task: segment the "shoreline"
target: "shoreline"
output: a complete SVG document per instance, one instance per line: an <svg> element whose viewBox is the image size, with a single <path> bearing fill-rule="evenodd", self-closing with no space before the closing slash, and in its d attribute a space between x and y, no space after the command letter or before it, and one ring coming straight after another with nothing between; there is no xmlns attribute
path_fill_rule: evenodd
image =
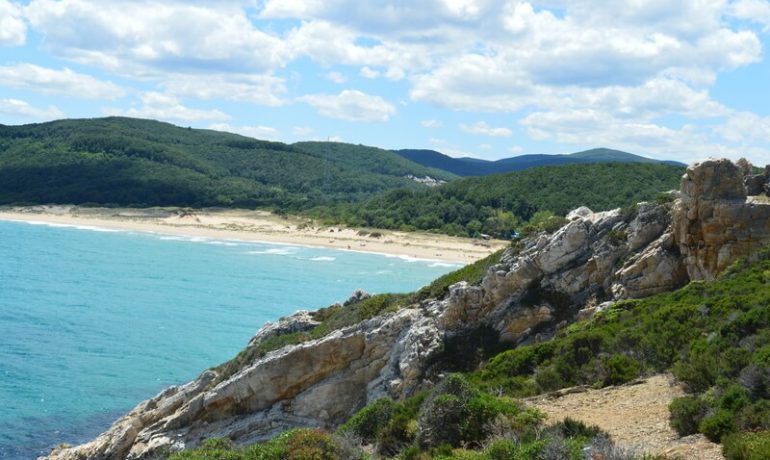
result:
<svg viewBox="0 0 770 460"><path fill-rule="evenodd" d="M323 226L308 219L292 216L279 216L268 212L233 209L193 209L172 207L154 208L96 208L67 205L46 205L42 206L0 206L0 220L77 227L91 227L95 230L132 231L187 237L249 242L269 244L285 244L312 247L318 247L457 264L469 264L507 246L508 242L500 240L481 240L436 234L385 230L362 230L336 226Z"/></svg>

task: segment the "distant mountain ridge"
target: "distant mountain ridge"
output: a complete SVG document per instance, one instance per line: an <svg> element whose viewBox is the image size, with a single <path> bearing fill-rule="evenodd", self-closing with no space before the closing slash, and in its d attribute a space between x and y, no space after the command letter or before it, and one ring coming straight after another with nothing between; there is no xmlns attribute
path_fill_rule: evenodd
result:
<svg viewBox="0 0 770 460"><path fill-rule="evenodd" d="M472 158L454 158L434 150L407 149L395 150L401 156L424 166L441 169L460 176L480 176L522 170L535 167L583 163L599 163L610 162L631 163L668 164L680 166L686 166L681 162L657 160L626 152L607 148L596 148L589 150L567 154L526 154L494 161Z"/></svg>

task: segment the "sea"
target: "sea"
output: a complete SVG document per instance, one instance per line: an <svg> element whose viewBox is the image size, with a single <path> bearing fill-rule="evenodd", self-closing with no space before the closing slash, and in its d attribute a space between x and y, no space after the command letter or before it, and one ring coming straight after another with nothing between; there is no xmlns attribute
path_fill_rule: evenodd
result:
<svg viewBox="0 0 770 460"><path fill-rule="evenodd" d="M78 444L92 439L133 406L168 386L189 381L205 370L233 357L265 322L274 321L299 309L317 309L345 299L358 287L372 293L411 291L460 266L442 262L300 246L110 230L93 227L0 221L0 459L27 460L48 453L52 447L61 443Z"/></svg>

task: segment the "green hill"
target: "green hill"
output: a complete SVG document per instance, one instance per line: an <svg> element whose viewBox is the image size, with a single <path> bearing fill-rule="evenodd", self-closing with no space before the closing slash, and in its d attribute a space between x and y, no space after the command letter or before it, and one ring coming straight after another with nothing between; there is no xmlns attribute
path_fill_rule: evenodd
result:
<svg viewBox="0 0 770 460"><path fill-rule="evenodd" d="M519 229L526 220L544 221L548 212L563 216L577 206L587 206L597 212L656 198L657 193L677 188L684 167L662 164L624 163L599 163L541 167L517 172L460 179L432 189L414 190L403 189L384 192L359 203L312 210L316 216L354 226L409 230L417 229L457 235L473 236L482 233L506 237L515 229Z"/></svg>
<svg viewBox="0 0 770 460"><path fill-rule="evenodd" d="M228 133L179 127L156 121L116 117L99 119L67 120L20 126L0 126L0 204L23 203L60 203L145 206L153 205L265 207L288 211L296 211L323 204L360 200L377 192L396 188L419 189L426 187L406 177L410 175L448 180L455 177L449 173L433 170L404 159L388 151L344 144L307 143L296 146L259 140Z"/></svg>
<svg viewBox="0 0 770 460"><path fill-rule="evenodd" d="M609 162L658 164L663 163L684 166L684 164L672 161L661 161L617 150L605 148L596 148L594 149L568 154L528 154L492 161L473 158L453 158L436 151L408 149L395 151L398 155L425 166L442 169L461 176L479 176L523 170L536 167L584 163L598 163Z"/></svg>

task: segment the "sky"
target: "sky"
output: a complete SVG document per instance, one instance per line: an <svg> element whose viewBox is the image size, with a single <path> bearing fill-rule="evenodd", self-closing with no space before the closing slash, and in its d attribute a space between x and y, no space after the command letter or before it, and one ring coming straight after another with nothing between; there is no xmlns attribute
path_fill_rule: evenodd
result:
<svg viewBox="0 0 770 460"><path fill-rule="evenodd" d="M542 0L408 0L392 1L362 0L166 0L0 0L0 124L16 125L66 118L88 118L115 115L156 119L184 126L222 130L274 141L331 140L382 147L433 149L452 156L496 159L531 153L567 153L597 147L615 148L655 158L692 162L712 157L745 158L760 166L770 162L770 0Z"/></svg>

